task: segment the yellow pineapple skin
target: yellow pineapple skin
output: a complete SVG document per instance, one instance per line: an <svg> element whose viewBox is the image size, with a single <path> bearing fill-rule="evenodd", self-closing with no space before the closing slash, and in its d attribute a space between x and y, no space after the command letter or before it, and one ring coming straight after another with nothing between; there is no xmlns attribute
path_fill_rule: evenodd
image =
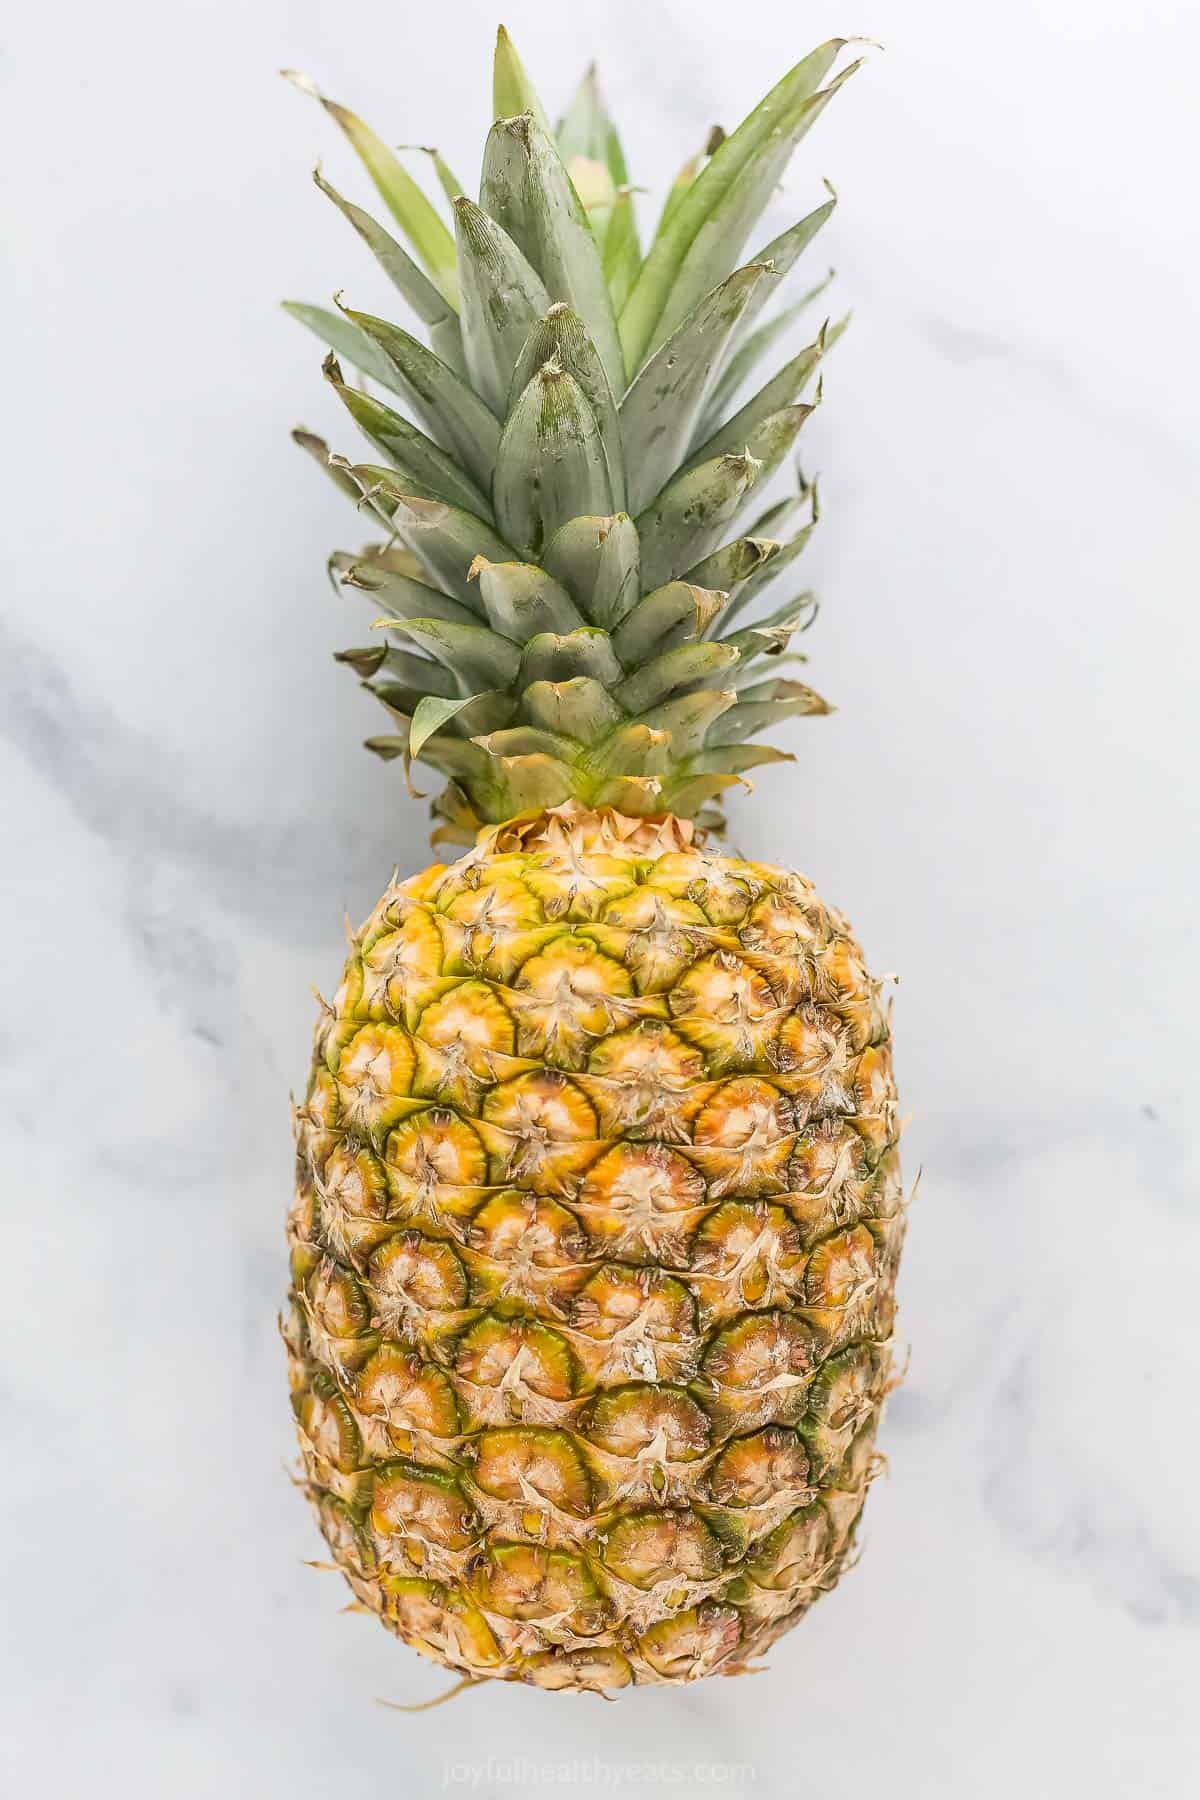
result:
<svg viewBox="0 0 1200 1800"><path fill-rule="evenodd" d="M289 1223L292 1287L285 1329L304 1480L332 1554L359 1600L410 1646L461 1674L596 1691L739 1672L839 1579L877 1462L875 1434L890 1379L895 1277L904 1226L887 1009L845 922L800 875L718 852L682 819L635 819L571 805L487 829L468 855L390 886L352 943L342 984L318 1023L310 1087L296 1114L297 1192Z"/></svg>

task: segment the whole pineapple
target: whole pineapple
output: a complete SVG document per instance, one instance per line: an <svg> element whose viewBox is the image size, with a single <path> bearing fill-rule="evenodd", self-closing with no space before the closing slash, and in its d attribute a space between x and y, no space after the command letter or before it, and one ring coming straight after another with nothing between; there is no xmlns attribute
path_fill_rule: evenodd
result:
<svg viewBox="0 0 1200 1800"><path fill-rule="evenodd" d="M832 199L736 268L746 237L799 139L849 73L822 84L843 46L829 42L793 69L736 132L684 167L643 258L621 151L590 74L554 135L504 32L496 51L496 103L477 206L437 162L454 213L455 237L380 139L328 101L426 267L317 175L428 329L432 350L381 318L293 306L333 347L324 372L383 460L353 465L296 434L386 531L385 541L331 561L340 581L372 595L384 642L343 653L395 720L373 749L447 774L435 840L469 849L389 888L354 939L341 986L319 1021L311 1082L297 1117L298 1174L287 1341L306 1488L354 1595L409 1644L464 1674L596 1690L739 1671L834 1583L852 1551L886 1386L902 1213L887 1016L846 924L799 875L717 851L715 799L754 765L787 759L748 741L780 718L826 710L809 687L770 672L813 610L806 594L745 623L747 609L804 548L814 517L782 542L778 532L806 492L740 525L812 411L799 397L835 334L826 330L739 408L742 383L791 313L756 328L754 318L832 209ZM339 355L423 422L343 379Z"/></svg>

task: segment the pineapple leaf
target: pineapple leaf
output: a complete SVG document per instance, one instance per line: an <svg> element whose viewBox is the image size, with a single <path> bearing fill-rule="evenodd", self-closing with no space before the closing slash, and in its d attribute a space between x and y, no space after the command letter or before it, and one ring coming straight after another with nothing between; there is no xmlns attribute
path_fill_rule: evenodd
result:
<svg viewBox="0 0 1200 1800"><path fill-rule="evenodd" d="M600 357L614 395L624 392L624 362L599 250L578 197L552 141L528 113L497 121L489 134L484 155L482 202L485 209L516 243L539 274L553 300L566 301L581 316Z"/></svg>
<svg viewBox="0 0 1200 1800"><path fill-rule="evenodd" d="M343 314L303 302L285 301L281 305L285 312L312 331L322 342L349 361L364 374L400 397L407 398L407 389L402 386L394 365L371 338Z"/></svg>
<svg viewBox="0 0 1200 1800"><path fill-rule="evenodd" d="M506 28L502 24L497 31L493 65L493 116L495 120L509 119L519 114L530 114L547 136L553 136L550 123Z"/></svg>
<svg viewBox="0 0 1200 1800"><path fill-rule="evenodd" d="M698 305L692 314L644 365L620 404L621 433L631 472L631 504L635 513L645 507L679 466L723 356L752 294L775 279L765 266L750 265L729 276Z"/></svg>
<svg viewBox="0 0 1200 1800"><path fill-rule="evenodd" d="M713 390L701 421L700 433L708 434L715 430L723 413L748 378L754 368L815 299L827 289L834 276L832 269L827 276L794 302L748 336L729 360ZM850 322L847 314L843 324Z"/></svg>
<svg viewBox="0 0 1200 1800"><path fill-rule="evenodd" d="M521 666L521 686L526 687L540 681L560 681L583 677L597 682L611 692L620 681L623 675L607 633L593 627L585 627L568 634L541 633L536 635L526 644Z"/></svg>
<svg viewBox="0 0 1200 1800"><path fill-rule="evenodd" d="M668 749L670 741L668 732L655 729L643 722L635 721L625 724L595 745L583 759L586 766L602 770L609 776L664 774L669 766Z"/></svg>
<svg viewBox="0 0 1200 1800"><path fill-rule="evenodd" d="M515 679L521 660L520 649L491 630L476 624L468 625L429 617L402 620L395 627L453 673L462 686L462 692L473 699L480 690L508 686Z"/></svg>
<svg viewBox="0 0 1200 1800"><path fill-rule="evenodd" d="M626 513L608 517L582 516L567 521L547 544L542 560L545 567L558 579L593 623L610 630L636 604L640 590L640 546L636 527Z"/></svg>
<svg viewBox="0 0 1200 1800"><path fill-rule="evenodd" d="M382 647L382 656L371 672L370 690L382 698L385 692L407 689L419 695L430 693L444 697L453 697L454 679L443 666L417 653L388 644ZM337 660L348 660L361 656L358 652L337 652ZM351 661L351 666L360 667L359 663Z"/></svg>
<svg viewBox="0 0 1200 1800"><path fill-rule="evenodd" d="M810 688L800 683L780 680L760 685L775 691L773 698L760 700L739 697L738 703L728 710L708 734L707 744L714 747L738 743L790 717L825 714L832 710L824 700Z"/></svg>
<svg viewBox="0 0 1200 1800"><path fill-rule="evenodd" d="M617 130L609 114L599 87L596 68L593 63L588 68L557 129L556 138L564 163L576 156L604 164L614 185L619 188L629 183L628 170Z"/></svg>
<svg viewBox="0 0 1200 1800"><path fill-rule="evenodd" d="M337 207L367 245L384 272L426 325L435 352L458 373L464 373L461 330L457 315L439 290L422 272L401 245L363 209L343 197L324 177L319 168L313 171L314 184Z"/></svg>
<svg viewBox="0 0 1200 1800"><path fill-rule="evenodd" d="M527 385L509 415L496 454L493 490L497 519L501 529L523 555L537 559L548 540L564 522L579 515L611 512L613 499L607 459L597 423L584 392L574 377L552 362L544 365Z"/></svg>
<svg viewBox="0 0 1200 1800"><path fill-rule="evenodd" d="M770 199L797 144L816 121L836 92L862 65L856 62L795 110L786 128L769 136L760 156L747 163L700 227L679 268L650 341L651 350L660 343L705 292L738 261L752 225Z"/></svg>
<svg viewBox="0 0 1200 1800"><path fill-rule="evenodd" d="M343 462L334 460L324 439L302 427L295 427L291 434L293 441L317 462L342 493L358 505L361 499L361 489Z"/></svg>
<svg viewBox="0 0 1200 1800"><path fill-rule="evenodd" d="M666 651L620 683L614 691L614 697L627 712L641 714L666 699L670 694L698 683L711 687L713 680L739 661L741 652L735 643L691 643Z"/></svg>
<svg viewBox="0 0 1200 1800"><path fill-rule="evenodd" d="M299 89L315 98L339 125L357 153L388 208L413 245L438 289L453 308L457 308L458 292L454 240L434 207L386 144L355 113L325 97L309 77L291 70L282 72Z"/></svg>
<svg viewBox="0 0 1200 1800"><path fill-rule="evenodd" d="M512 411L523 391L541 368L551 362L571 376L579 386L589 404L597 426L607 463L614 508L625 509L625 460L621 423L611 388L594 345L578 313L560 301L551 306L543 319L533 327L517 358L507 399L507 411Z"/></svg>
<svg viewBox="0 0 1200 1800"><path fill-rule="evenodd" d="M764 563L748 577L722 617L722 626L726 627L761 593L762 589L793 563L803 551L816 528L817 520L815 513L808 523L786 543L777 547L775 556Z"/></svg>
<svg viewBox="0 0 1200 1800"><path fill-rule="evenodd" d="M614 314L618 318L631 292L641 266L641 257L632 192L627 189L617 192L604 240L602 266Z"/></svg>
<svg viewBox="0 0 1200 1800"><path fill-rule="evenodd" d="M439 187L446 198L452 203L466 192L466 188L449 168L436 147L422 145L416 147L430 158Z"/></svg>
<svg viewBox="0 0 1200 1800"><path fill-rule="evenodd" d="M425 422L434 438L454 454L482 485L489 483L500 441L500 425L495 415L467 384L419 341L398 327L372 315L345 309L348 318L378 346L393 367L401 391Z"/></svg>
<svg viewBox="0 0 1200 1800"><path fill-rule="evenodd" d="M544 754L500 756L493 759L498 770L505 799L504 810L508 812L542 811L561 804L575 796L576 782L571 766Z"/></svg>
<svg viewBox="0 0 1200 1800"><path fill-rule="evenodd" d="M740 666L739 673L743 673L747 665L764 655L777 655L786 650L792 637L808 628L816 615L819 606L815 596L810 592L797 596L770 615L720 640L722 645L737 652Z"/></svg>
<svg viewBox="0 0 1200 1800"><path fill-rule="evenodd" d="M691 775L698 775L725 772L737 774L754 767L796 760L795 755L769 745L730 744L698 752L687 760L687 772Z"/></svg>
<svg viewBox="0 0 1200 1800"><path fill-rule="evenodd" d="M724 591L732 597L766 565L779 555L781 546L773 540L754 535L734 540L713 553L687 572L683 577L688 583Z"/></svg>
<svg viewBox="0 0 1200 1800"><path fill-rule="evenodd" d="M703 227L712 219L744 172L766 171L769 178L768 195L788 157L779 153L785 144L788 155L807 108L846 40L833 39L796 65L766 96L693 179L684 186L674 206L670 204L621 318L621 336L629 369L636 370L648 350L669 333L677 319L666 320L668 304L679 317L729 269L717 269L706 282L696 281L699 262L711 272L715 258L702 253L682 284L679 278ZM744 238L754 220L745 211L739 216ZM727 250L728 230L718 230L718 249ZM744 190L738 202L743 209L749 197ZM681 306L680 297L691 293L691 301Z"/></svg>
<svg viewBox="0 0 1200 1800"><path fill-rule="evenodd" d="M347 386L335 357L331 353L323 367L328 381L361 430L394 464L413 492L423 497L444 500L491 522L491 505L483 493L447 454L404 418L382 402L361 391Z"/></svg>
<svg viewBox="0 0 1200 1800"><path fill-rule="evenodd" d="M682 816L695 817L706 802L732 786L739 785L748 789L751 785L742 777L732 774L712 774L686 778L670 785L664 790L663 801L665 808Z"/></svg>
<svg viewBox="0 0 1200 1800"><path fill-rule="evenodd" d="M723 592L697 587L682 581L672 582L641 599L627 615L613 635L613 647L620 661L628 669L684 641L700 637L725 606L728 596Z"/></svg>
<svg viewBox="0 0 1200 1800"><path fill-rule="evenodd" d="M571 737L526 724L503 728L472 738L488 755L504 759L545 755L569 764L576 760L579 746Z"/></svg>
<svg viewBox="0 0 1200 1800"><path fill-rule="evenodd" d="M434 586L473 607L475 598L469 571L479 554L499 563L513 559L512 549L479 518L459 508L410 494L393 472L362 465L353 470L364 496L368 494L404 544L415 555Z"/></svg>
<svg viewBox="0 0 1200 1800"><path fill-rule="evenodd" d="M514 366L531 331L550 306L550 298L539 276L507 233L469 199L461 195L454 204L460 264L462 326L468 375L474 388L498 415L504 415Z"/></svg>
<svg viewBox="0 0 1200 1800"><path fill-rule="evenodd" d="M409 730L408 753L411 758L417 759L427 741L466 707L481 696L475 695L453 698L443 698L426 693L420 700L413 713Z"/></svg>
<svg viewBox="0 0 1200 1800"><path fill-rule="evenodd" d="M724 455L674 479L636 521L642 549L642 581L652 589L665 584L690 568L696 558L707 556L741 508L761 473L762 463L748 452L741 455Z"/></svg>
<svg viewBox="0 0 1200 1800"><path fill-rule="evenodd" d="M585 621L568 594L546 571L534 565L519 563L490 563L481 557L476 559L471 573L477 581L488 622L495 631L521 645L538 632L568 633L584 625Z"/></svg>
<svg viewBox="0 0 1200 1800"><path fill-rule="evenodd" d="M617 724L622 715L603 683L589 676L574 676L566 680L536 679L526 686L521 697L521 709L533 725L572 736L583 743L593 743Z"/></svg>
<svg viewBox="0 0 1200 1800"><path fill-rule="evenodd" d="M660 704L643 714L641 723L669 735L671 747L671 762L677 764L702 748L715 721L735 706L737 695L732 689L706 687Z"/></svg>
<svg viewBox="0 0 1200 1800"><path fill-rule="evenodd" d="M824 183L830 198L772 240L754 255L750 260L769 264L782 281L791 271L808 245L832 215L837 206L837 196L827 179ZM739 347L750 334L763 302L769 296L765 294L748 308L735 339L735 345ZM833 276L831 269L824 281L802 298L798 305L804 305L818 294Z"/></svg>
<svg viewBox="0 0 1200 1800"><path fill-rule="evenodd" d="M824 325L816 340L785 365L765 386L687 459L684 468L743 445L758 425L771 415L793 405L825 356L844 332L847 320L843 320L834 326Z"/></svg>
<svg viewBox="0 0 1200 1800"><path fill-rule="evenodd" d="M653 237L650 254L652 254L655 246L664 236L666 231L684 198L696 180L707 160L706 152L701 151L688 158L679 170L668 191Z"/></svg>
<svg viewBox="0 0 1200 1800"><path fill-rule="evenodd" d="M436 617L452 623L467 624L481 623L480 615L468 607L414 578L384 572L378 573L368 564L352 564L341 579L344 586L361 590L386 609L385 615L372 621L372 629L388 629L407 618Z"/></svg>

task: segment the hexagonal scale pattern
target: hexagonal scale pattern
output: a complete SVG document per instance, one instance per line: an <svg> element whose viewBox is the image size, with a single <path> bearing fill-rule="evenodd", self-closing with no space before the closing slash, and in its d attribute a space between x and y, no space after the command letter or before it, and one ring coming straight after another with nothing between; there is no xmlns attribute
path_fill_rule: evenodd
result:
<svg viewBox="0 0 1200 1800"><path fill-rule="evenodd" d="M292 1290L285 1330L305 1481L333 1555L359 1599L410 1645L461 1673L599 1690L737 1671L801 1616L844 1568L875 1462L874 1437L886 1388L903 1215L887 1013L847 926L801 876L715 852L687 825L570 807L489 831L463 859L391 885L353 942L341 987L319 1020L311 1082L297 1117L297 1196L290 1218Z"/></svg>

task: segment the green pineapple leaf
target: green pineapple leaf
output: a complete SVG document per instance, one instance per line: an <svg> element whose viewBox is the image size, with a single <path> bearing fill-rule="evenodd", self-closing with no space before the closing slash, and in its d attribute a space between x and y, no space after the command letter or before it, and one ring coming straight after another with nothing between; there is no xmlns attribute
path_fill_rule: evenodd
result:
<svg viewBox="0 0 1200 1800"><path fill-rule="evenodd" d="M407 389L402 385L394 365L373 340L344 314L302 302L284 301L281 307L287 314L305 326L338 355L343 356L365 375L398 396L407 399Z"/></svg>
<svg viewBox="0 0 1200 1800"><path fill-rule="evenodd" d="M464 373L461 331L457 315L439 290L423 273L401 245L363 209L343 197L324 177L319 168L313 171L314 184L341 212L366 244L389 279L426 325L435 352L458 373Z"/></svg>
<svg viewBox="0 0 1200 1800"><path fill-rule="evenodd" d="M487 628L476 624L467 625L430 617L403 620L395 627L453 673L462 686L462 692L473 698L479 691L509 685L515 678L521 662L521 651L506 639Z"/></svg>
<svg viewBox="0 0 1200 1800"><path fill-rule="evenodd" d="M325 97L310 78L296 71L282 71L286 79L318 101L341 128L359 156L386 205L412 243L438 289L451 306L457 308L458 292L454 240L434 207L386 144L355 113Z"/></svg>
<svg viewBox="0 0 1200 1800"><path fill-rule="evenodd" d="M500 562L514 559L513 549L476 516L442 502L430 501L407 492L401 479L392 472L369 466L357 466L353 472L363 494L367 495L408 549L416 556L433 586L472 607L476 599L469 572L477 556Z"/></svg>
<svg viewBox="0 0 1200 1800"><path fill-rule="evenodd" d="M516 243L539 274L553 300L567 302L580 315L597 350L614 394L624 391L625 382L624 360L598 247L581 204L552 141L528 113L494 123L485 147L482 188L482 206Z"/></svg>
<svg viewBox="0 0 1200 1800"><path fill-rule="evenodd" d="M460 263L462 325L467 369L473 387L500 417L505 413L513 371L531 331L550 308L551 301L543 282L516 244L491 217L463 195L454 204Z"/></svg>
<svg viewBox="0 0 1200 1800"><path fill-rule="evenodd" d="M640 722L658 731L666 733L670 741L670 764L677 764L699 750L706 741L715 722L736 705L737 695L731 688L712 688L706 687L661 703L643 714Z"/></svg>
<svg viewBox="0 0 1200 1800"><path fill-rule="evenodd" d="M573 737L585 744L593 743L610 732L623 716L603 683L589 676L574 676L564 680L535 679L524 688L521 697L521 709L532 724Z"/></svg>
<svg viewBox="0 0 1200 1800"><path fill-rule="evenodd" d="M565 523L548 543L542 558L543 565L558 579L594 624L611 630L637 602L640 590L640 545L637 530L627 513L610 516L580 516Z"/></svg>
<svg viewBox="0 0 1200 1800"><path fill-rule="evenodd" d="M749 576L722 616L722 628L726 627L752 602L757 598L765 587L794 562L807 546L817 525L817 517L814 511L813 517L787 543L777 546L776 555L764 563Z"/></svg>
<svg viewBox="0 0 1200 1800"><path fill-rule="evenodd" d="M756 483L763 466L751 453L722 456L674 479L636 521L642 552L642 581L652 589L678 577L715 548Z"/></svg>
<svg viewBox="0 0 1200 1800"><path fill-rule="evenodd" d="M732 598L779 554L781 546L774 540L756 535L749 535L733 541L714 552L684 574L682 578L691 584L724 591Z"/></svg>
<svg viewBox="0 0 1200 1800"><path fill-rule="evenodd" d="M599 85L596 67L592 63L585 73L556 131L557 143L564 163L576 156L605 165L614 186L627 186L629 175L618 132L605 104Z"/></svg>
<svg viewBox="0 0 1200 1800"><path fill-rule="evenodd" d="M686 460L685 468L744 444L760 424L771 415L793 405L828 352L843 334L848 321L844 319L835 325L824 324L816 340L797 354L756 394Z"/></svg>
<svg viewBox="0 0 1200 1800"><path fill-rule="evenodd" d="M490 563L480 556L473 569L488 622L492 629L520 645L539 632L568 633L584 625L585 620L566 591L544 570L532 564L514 563Z"/></svg>
<svg viewBox="0 0 1200 1800"><path fill-rule="evenodd" d="M585 627L566 634L540 633L529 639L521 663L521 684L523 688L540 681L568 681L578 677L584 677L597 682L610 691L621 681L622 671L606 632L595 627Z"/></svg>
<svg viewBox="0 0 1200 1800"><path fill-rule="evenodd" d="M735 272L713 290L642 368L620 404L620 425L631 473L630 502L635 513L645 507L679 467L716 372L750 298L758 290L775 282L769 268L752 265Z"/></svg>
<svg viewBox="0 0 1200 1800"><path fill-rule="evenodd" d="M676 580L642 598L627 615L613 634L613 647L620 661L628 670L684 641L700 637L726 606L728 595L717 590L706 589Z"/></svg>
<svg viewBox="0 0 1200 1800"><path fill-rule="evenodd" d="M379 400L345 384L335 356L331 353L322 367L331 386L365 435L391 460L411 491L425 498L445 500L491 522L491 503L457 463L407 420Z"/></svg>
<svg viewBox="0 0 1200 1800"><path fill-rule="evenodd" d="M725 713L708 734L708 743L713 746L738 743L791 717L818 715L833 710L815 691L801 683L780 679L744 690L735 704ZM768 691L768 698L751 697Z"/></svg>
<svg viewBox="0 0 1200 1800"><path fill-rule="evenodd" d="M723 268L717 266L718 257L728 256L734 236L740 229L739 248L757 215L748 211L752 198L769 196L805 123L807 110L846 40L832 39L795 66L721 145L666 213L621 318L621 336L628 366L633 371L695 303L736 262L737 248ZM739 181L735 211L724 204ZM700 231L712 224L702 241Z"/></svg>
<svg viewBox="0 0 1200 1800"><path fill-rule="evenodd" d="M701 151L688 158L680 168L668 190L660 216L656 226L648 255L652 255L655 247L664 236L683 200L697 179L707 160L707 151Z"/></svg>
<svg viewBox="0 0 1200 1800"><path fill-rule="evenodd" d="M625 510L625 454L621 423L613 393L596 350L579 315L565 303L556 302L532 328L514 368L505 408L511 413L527 386L541 368L550 362L571 376L581 389L591 409L605 453L615 509Z"/></svg>
<svg viewBox="0 0 1200 1800"><path fill-rule="evenodd" d="M741 653L738 645L711 642L685 644L654 658L642 668L621 682L614 692L614 698L629 714L642 714L678 690L702 683L707 687L739 661Z"/></svg>
<svg viewBox="0 0 1200 1800"><path fill-rule="evenodd" d="M375 316L345 308L346 316L378 346L393 368L401 392L424 421L435 439L452 452L481 485L489 483L500 441L500 425L494 413L459 376L409 333Z"/></svg>
<svg viewBox="0 0 1200 1800"><path fill-rule="evenodd" d="M482 696L475 695L453 698L444 698L427 694L421 698L413 713L409 730L408 751L410 758L418 758L425 743L443 728L447 723Z"/></svg>
<svg viewBox="0 0 1200 1800"><path fill-rule="evenodd" d="M790 328L801 314L828 288L833 278L832 269L823 280L816 284L797 300L746 337L730 358L713 389L700 423L697 438L702 440L716 429L724 413L759 362ZM848 314L844 323L850 322Z"/></svg>
<svg viewBox="0 0 1200 1800"><path fill-rule="evenodd" d="M573 376L551 361L534 375L510 412L496 453L493 492L497 520L501 530L524 556L536 558L561 524L581 514L610 513L614 499L607 458L597 422L583 390Z"/></svg>
<svg viewBox="0 0 1200 1800"><path fill-rule="evenodd" d="M439 187L446 198L452 204L459 197L466 193L466 188L448 166L436 147L424 145L414 146L430 158Z"/></svg>
<svg viewBox="0 0 1200 1800"><path fill-rule="evenodd" d="M627 189L617 192L604 240L602 266L614 314L618 319L636 281L641 265L641 255L632 192Z"/></svg>
<svg viewBox="0 0 1200 1800"><path fill-rule="evenodd" d="M809 131L834 95L862 64L856 62L794 110L786 127L766 140L762 154L745 165L699 228L678 269L650 341L650 350L663 340L695 303L740 257L753 223L769 201L799 140Z"/></svg>
<svg viewBox="0 0 1200 1800"><path fill-rule="evenodd" d="M502 24L498 27L493 62L493 119L498 120L509 119L521 114L530 114L547 137L552 137L552 127L506 28Z"/></svg>
<svg viewBox="0 0 1200 1800"><path fill-rule="evenodd" d="M340 491L348 497L357 505L361 499L361 489L343 462L334 460L324 439L302 427L295 427L291 434L293 441L313 459L333 481Z"/></svg>

